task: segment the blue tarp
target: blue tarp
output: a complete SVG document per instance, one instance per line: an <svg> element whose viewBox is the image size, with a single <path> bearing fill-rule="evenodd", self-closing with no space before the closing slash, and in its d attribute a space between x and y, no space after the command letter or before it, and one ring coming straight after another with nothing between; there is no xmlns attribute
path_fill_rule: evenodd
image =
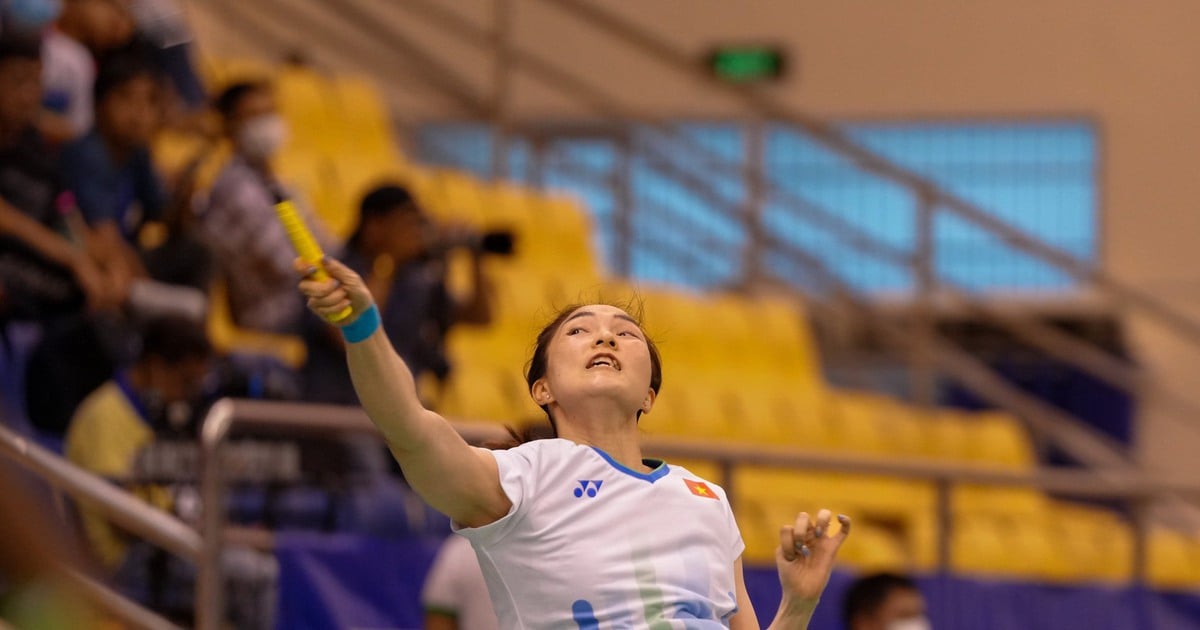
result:
<svg viewBox="0 0 1200 630"><path fill-rule="evenodd" d="M441 541L430 538L388 541L353 535L282 533L277 538L281 575L279 628L310 630L341 628L401 629L421 627L420 586ZM918 579L927 598L934 628L958 630L1200 630L1200 593L1169 593L1118 585L1081 585L1065 586L960 577L929 576ZM763 627L771 621L781 593L774 567L748 567L745 580ZM840 630L840 601L852 575L839 572L834 576L811 626L812 630Z"/></svg>

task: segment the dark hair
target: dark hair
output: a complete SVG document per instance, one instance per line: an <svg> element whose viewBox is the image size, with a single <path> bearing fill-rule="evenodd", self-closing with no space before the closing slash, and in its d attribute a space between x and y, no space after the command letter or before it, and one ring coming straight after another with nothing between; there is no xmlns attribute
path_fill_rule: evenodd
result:
<svg viewBox="0 0 1200 630"><path fill-rule="evenodd" d="M348 240L348 244L354 249L360 245L362 231L369 218L384 216L393 212L419 212L419 208L410 192L402 186L392 183L378 185L365 194L359 204L359 220L354 232Z"/></svg>
<svg viewBox="0 0 1200 630"><path fill-rule="evenodd" d="M148 78L156 83L162 75L158 67L145 55L135 52L123 52L106 57L104 61L99 67L93 88L94 102L95 106L99 107L102 101L111 93L117 89L137 79Z"/></svg>
<svg viewBox="0 0 1200 630"><path fill-rule="evenodd" d="M564 322L577 310L586 305L577 303L566 306L540 331L536 338L533 354L526 368L526 382L530 391L537 381L545 376L548 366L548 353L550 343ZM656 394L660 391L662 380L662 366L660 354L653 340L646 334L646 341L649 351L651 363L651 387ZM643 319L643 310L640 303L635 300L625 304L608 304L626 311L640 326ZM548 405L539 405L546 414L552 426L557 430ZM637 416L639 419L642 412L638 410Z"/></svg>
<svg viewBox="0 0 1200 630"><path fill-rule="evenodd" d="M552 439L558 437L554 426L541 419L535 419L523 423L517 427L505 425L507 436L503 438L485 441L481 446L494 450L502 450L515 447L522 444L542 439Z"/></svg>
<svg viewBox="0 0 1200 630"><path fill-rule="evenodd" d="M234 116L238 107L245 98L254 93L269 90L271 86L265 81L240 81L227 86L217 97L214 101L214 109L227 121Z"/></svg>
<svg viewBox="0 0 1200 630"><path fill-rule="evenodd" d="M844 621L848 628L857 617L873 615L879 609L890 594L897 590L919 591L916 583L910 578L897 574L884 572L865 576L855 581L848 590L843 601Z"/></svg>
<svg viewBox="0 0 1200 630"><path fill-rule="evenodd" d="M203 360L212 356L213 350L203 325L186 318L173 316L154 319L143 325L141 339L141 358L157 357L169 364L175 364L194 359Z"/></svg>
<svg viewBox="0 0 1200 630"><path fill-rule="evenodd" d="M22 34L6 34L0 37L0 61L11 59L41 60L41 40L37 36Z"/></svg>

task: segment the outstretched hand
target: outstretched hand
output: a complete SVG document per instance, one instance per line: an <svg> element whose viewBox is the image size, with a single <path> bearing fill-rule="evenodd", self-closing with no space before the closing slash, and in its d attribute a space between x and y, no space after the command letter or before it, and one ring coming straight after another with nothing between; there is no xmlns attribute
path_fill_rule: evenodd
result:
<svg viewBox="0 0 1200 630"><path fill-rule="evenodd" d="M780 531L780 546L776 551L776 563L785 599L790 598L797 603L815 606L826 586L836 559L836 554L850 532L851 520L843 514L837 517L841 529L835 534L830 534L831 511L822 508L818 513L814 523L807 512L801 512L793 525L782 527Z"/></svg>
<svg viewBox="0 0 1200 630"><path fill-rule="evenodd" d="M299 290L307 299L307 307L313 312L327 321L332 317L342 312L349 306L352 310L351 315L333 323L339 326L349 325L373 304L373 298L361 276L343 264L327 256L322 263L330 278L323 280L313 279L319 269L307 263L301 258L295 258L294 268L303 277L299 284Z"/></svg>

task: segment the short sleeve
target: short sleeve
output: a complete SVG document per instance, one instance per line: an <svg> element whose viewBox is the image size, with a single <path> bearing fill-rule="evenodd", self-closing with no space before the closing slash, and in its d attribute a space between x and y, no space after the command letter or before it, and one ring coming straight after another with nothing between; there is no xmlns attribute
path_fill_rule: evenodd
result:
<svg viewBox="0 0 1200 630"><path fill-rule="evenodd" d="M499 519L487 525L471 528L460 527L457 523L452 523L452 529L469 540L475 545L485 548L498 542L507 536L525 517L530 500L533 495L533 485L536 478L535 470L538 460L538 442L533 442L512 449L491 451L497 462L501 486L512 505L508 513Z"/></svg>
<svg viewBox="0 0 1200 630"><path fill-rule="evenodd" d="M724 515L727 522L727 542L735 560L742 555L745 549L745 544L741 535L740 530L728 499L723 489L721 489L721 493L722 503L724 507Z"/></svg>

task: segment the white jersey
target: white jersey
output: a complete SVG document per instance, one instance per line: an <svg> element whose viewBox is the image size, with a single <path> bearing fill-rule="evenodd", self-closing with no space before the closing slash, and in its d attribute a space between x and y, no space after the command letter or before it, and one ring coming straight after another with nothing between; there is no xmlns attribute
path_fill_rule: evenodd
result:
<svg viewBox="0 0 1200 630"><path fill-rule="evenodd" d="M727 627L736 607L734 564L745 548L723 489L680 468L647 459L652 473L629 470L598 449L561 439L534 441L506 451L494 451L502 487L513 504L507 516L479 528L456 528L474 547L502 628L607 630L617 628L685 628L692 630Z"/></svg>

